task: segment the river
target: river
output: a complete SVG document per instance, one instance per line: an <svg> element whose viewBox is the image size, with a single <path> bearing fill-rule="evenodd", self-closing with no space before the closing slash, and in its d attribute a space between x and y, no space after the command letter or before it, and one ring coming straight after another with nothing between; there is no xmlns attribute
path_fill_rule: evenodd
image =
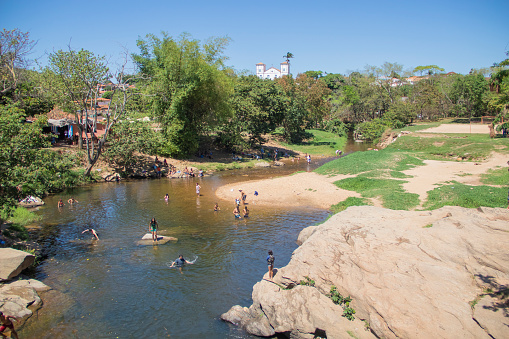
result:
<svg viewBox="0 0 509 339"><path fill-rule="evenodd" d="M290 260L298 234L304 227L325 221L329 211L307 207L277 209L250 204L250 219L235 220L232 214L233 202L217 200L214 191L222 185L238 182L240 190L243 181L290 174L297 171L314 169L329 159L315 159L309 166L303 160L276 168L229 171L202 178L145 180L91 185L46 198L46 205L37 212L43 216L42 231L50 255L36 270L34 277L55 289L47 293L44 306L19 333L24 338L136 338L140 337L161 338L254 338L236 327L220 320L220 315L236 304L250 306L252 287L267 271L265 259L270 248L275 252L275 267L285 266ZM148 231L148 222L153 216L157 219L162 234L177 237L179 241L160 245L140 246L135 243ZM194 265L188 265L181 271L168 265L182 253L187 260L195 260ZM72 196L79 201L73 206L56 207L59 197L65 201ZM86 228L93 228L99 233L100 241L91 241L91 234L80 234ZM201 186L201 196L197 197L194 189L197 181ZM219 202L222 211L213 212L214 202ZM167 204L163 197L168 192L171 200Z"/></svg>

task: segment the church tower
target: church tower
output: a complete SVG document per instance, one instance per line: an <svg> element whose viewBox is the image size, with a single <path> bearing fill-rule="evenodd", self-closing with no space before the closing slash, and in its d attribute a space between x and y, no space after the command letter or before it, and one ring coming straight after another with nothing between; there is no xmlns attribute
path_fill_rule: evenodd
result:
<svg viewBox="0 0 509 339"><path fill-rule="evenodd" d="M285 61L280 64L281 76L288 75L290 74L290 65L289 63Z"/></svg>
<svg viewBox="0 0 509 339"><path fill-rule="evenodd" d="M257 65L256 63L256 74L259 78L263 78L264 73L266 69L266 65L262 63L258 63Z"/></svg>

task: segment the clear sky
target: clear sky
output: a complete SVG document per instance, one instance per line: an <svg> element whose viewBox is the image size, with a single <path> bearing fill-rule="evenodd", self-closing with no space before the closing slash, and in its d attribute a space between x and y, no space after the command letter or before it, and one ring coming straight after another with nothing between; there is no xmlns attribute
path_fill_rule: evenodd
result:
<svg viewBox="0 0 509 339"><path fill-rule="evenodd" d="M309 70L320 70L325 72L346 74L356 70L363 70L366 65L382 65L385 61L400 63L408 70L420 65L435 64L449 71L466 74L472 68L487 67L504 59L509 46L509 0L459 0L397 1L363 0L267 1L176 0L154 1L97 1L93 0L33 1L0 0L0 28L12 29L16 28L29 32L32 39L38 41L33 57L41 57L44 64L44 55L58 49L66 49L70 42L72 49L86 49L117 61L124 46L132 53L137 53L136 40L149 33L158 34L163 31L174 37L186 32L196 39L202 40L214 36L227 36L233 39L224 53L230 58L226 64L238 70L255 71L255 64L259 62L278 68L287 51L294 54L291 64L291 73L295 74Z"/></svg>

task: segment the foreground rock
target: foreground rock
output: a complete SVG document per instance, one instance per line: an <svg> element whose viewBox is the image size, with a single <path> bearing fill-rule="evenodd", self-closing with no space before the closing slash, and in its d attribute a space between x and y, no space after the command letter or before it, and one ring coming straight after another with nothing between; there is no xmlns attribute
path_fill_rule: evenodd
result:
<svg viewBox="0 0 509 339"><path fill-rule="evenodd" d="M0 280L8 280L13 278L20 274L22 271L34 263L35 259L35 256L23 251L16 250L11 248L0 248Z"/></svg>
<svg viewBox="0 0 509 339"><path fill-rule="evenodd" d="M294 338L311 338L315 335L330 338L372 337L391 338L509 338L508 296L509 288L509 211L504 209L446 207L433 211L396 211L367 206L350 208L336 215L320 226L304 230L299 238L303 245L294 252L291 262L275 274L274 282L263 280L253 287L253 305L249 308L235 307L222 315L223 319L242 326L249 332L257 335L268 336L278 332L287 334ZM353 300L350 306L356 311L356 320L351 322L342 317L343 309L326 297L333 284L343 296L351 296ZM297 285L308 276L316 282L315 287ZM369 330L364 330L363 320Z"/></svg>

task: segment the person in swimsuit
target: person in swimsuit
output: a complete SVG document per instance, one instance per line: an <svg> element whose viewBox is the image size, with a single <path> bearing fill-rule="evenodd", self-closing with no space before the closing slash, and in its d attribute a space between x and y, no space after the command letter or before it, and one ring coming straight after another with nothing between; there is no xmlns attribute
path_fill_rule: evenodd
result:
<svg viewBox="0 0 509 339"><path fill-rule="evenodd" d="M169 194L167 193L164 198L164 199L167 203L169 200Z"/></svg>
<svg viewBox="0 0 509 339"><path fill-rule="evenodd" d="M269 250L267 259L266 259L268 264L269 278L272 279L274 275L273 269L274 265L275 258L273 254L272 250Z"/></svg>
<svg viewBox="0 0 509 339"><path fill-rule="evenodd" d="M152 232L152 237L153 241L157 241L157 234L158 224L155 218L152 218L149 224L150 230L151 234Z"/></svg>
<svg viewBox="0 0 509 339"><path fill-rule="evenodd" d="M200 196L200 191L201 187L197 182L196 185L196 192L197 196Z"/></svg>
<svg viewBox="0 0 509 339"><path fill-rule="evenodd" d="M243 212L243 214L244 218L248 218L249 216L249 211L247 206L245 206Z"/></svg>
<svg viewBox="0 0 509 339"><path fill-rule="evenodd" d="M182 271L182 267L186 264L193 264L193 263L188 261L185 259L184 259L183 255L179 255L179 258L178 258L172 263L170 267L178 266L176 267L178 267L181 274L183 273Z"/></svg>
<svg viewBox="0 0 509 339"><path fill-rule="evenodd" d="M73 203L77 203L78 201L72 197L68 200L68 202L71 206Z"/></svg>
<svg viewBox="0 0 509 339"><path fill-rule="evenodd" d="M220 207L219 207L217 202L216 202L214 207L214 211L220 211Z"/></svg>
<svg viewBox="0 0 509 339"><path fill-rule="evenodd" d="M58 209L59 208L64 206L64 203L62 199L60 199L57 204Z"/></svg>
<svg viewBox="0 0 509 339"><path fill-rule="evenodd" d="M95 230L90 228L91 229L87 229L82 232L82 234L87 232L91 232L93 236L94 236L96 240L99 240L99 238Z"/></svg>
<svg viewBox="0 0 509 339"><path fill-rule="evenodd" d="M18 339L18 335L14 328L14 326L11 320L11 319L16 321L16 318L12 316L7 316L3 314L4 313L0 311L0 334L3 338L7 338L7 337L3 332L8 328L11 332L11 336L12 336L17 339Z"/></svg>
<svg viewBox="0 0 509 339"><path fill-rule="evenodd" d="M239 208L240 207L236 206L233 211L232 213L234 214L235 218L241 218Z"/></svg>

